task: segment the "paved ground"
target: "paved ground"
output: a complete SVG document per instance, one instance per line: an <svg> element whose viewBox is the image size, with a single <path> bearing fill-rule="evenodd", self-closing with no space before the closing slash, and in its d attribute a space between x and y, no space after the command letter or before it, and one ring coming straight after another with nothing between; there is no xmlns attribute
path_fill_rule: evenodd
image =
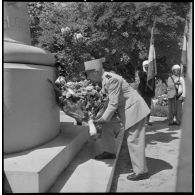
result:
<svg viewBox="0 0 195 195"><path fill-rule="evenodd" d="M146 153L148 169L151 176L147 179L139 181L130 181L125 178L128 176L131 168L131 165L129 157L128 150L124 141L123 142L121 150L117 164L111 188L111 192L175 192L176 177L177 165L178 161L179 145L180 138L181 128L177 126L173 126L169 127L166 118L158 117L151 117L151 121L153 122L153 126L147 126L146 131Z"/></svg>

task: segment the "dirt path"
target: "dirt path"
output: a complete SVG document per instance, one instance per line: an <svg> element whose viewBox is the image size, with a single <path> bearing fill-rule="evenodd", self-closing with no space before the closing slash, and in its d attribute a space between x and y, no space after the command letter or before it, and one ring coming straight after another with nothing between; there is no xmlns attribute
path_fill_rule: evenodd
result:
<svg viewBox="0 0 195 195"><path fill-rule="evenodd" d="M153 126L147 126L146 131L146 158L149 171L150 175L150 178L144 180L136 181L130 181L125 178L130 174L131 165L129 157L128 150L123 140L123 142L121 150L117 164L111 188L111 192L175 192L176 177L179 149L179 145L181 129L179 126L168 126L167 123L166 118L158 117L151 117L151 121L153 122Z"/></svg>

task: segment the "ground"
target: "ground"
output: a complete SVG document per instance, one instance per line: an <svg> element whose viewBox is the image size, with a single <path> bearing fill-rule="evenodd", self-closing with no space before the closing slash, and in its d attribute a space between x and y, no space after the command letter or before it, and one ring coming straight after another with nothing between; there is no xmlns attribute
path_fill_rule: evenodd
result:
<svg viewBox="0 0 195 195"><path fill-rule="evenodd" d="M176 175L178 159L179 149L179 143L180 139L181 127L177 126L168 126L168 122L166 118L160 117L151 117L152 126L146 126L146 158L147 164L149 171L150 176L148 179L137 181L130 181L125 178L130 174L131 165L127 147L125 141L123 140L122 148L121 149L115 171L111 188L111 192L174 192L176 183Z"/></svg>

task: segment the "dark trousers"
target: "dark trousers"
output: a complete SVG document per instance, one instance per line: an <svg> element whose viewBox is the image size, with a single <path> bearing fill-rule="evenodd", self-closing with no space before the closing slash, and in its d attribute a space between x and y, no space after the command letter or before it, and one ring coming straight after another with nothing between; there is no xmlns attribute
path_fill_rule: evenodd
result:
<svg viewBox="0 0 195 195"><path fill-rule="evenodd" d="M176 119L176 121L179 125L181 123L182 119L182 102L181 100L177 100L174 98L169 98L168 100L169 116L169 123L172 123L175 115Z"/></svg>
<svg viewBox="0 0 195 195"><path fill-rule="evenodd" d="M148 96L142 96L149 108L151 109L151 102L152 98ZM146 117L146 122L149 122L150 114Z"/></svg>

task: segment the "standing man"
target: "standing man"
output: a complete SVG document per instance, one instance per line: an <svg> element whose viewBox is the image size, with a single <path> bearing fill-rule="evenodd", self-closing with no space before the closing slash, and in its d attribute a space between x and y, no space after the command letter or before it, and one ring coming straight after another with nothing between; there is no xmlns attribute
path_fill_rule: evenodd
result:
<svg viewBox="0 0 195 195"><path fill-rule="evenodd" d="M177 125L180 126L182 119L182 105L184 101L185 97L185 81L183 77L183 76L180 75L181 69L179 65L177 64L172 66L172 75L170 75L167 82L168 90L168 99L169 117L169 126L173 125ZM176 121L174 123L174 117L176 117Z"/></svg>
<svg viewBox="0 0 195 195"><path fill-rule="evenodd" d="M151 103L152 99L155 95L155 87L152 91L147 85L147 78L148 64L149 64L148 60L145 60L142 65L143 65L143 71L139 71L138 76L139 74L140 82L138 86L138 91L145 101L150 109L151 109ZM146 123L147 125L151 125L153 124L149 122L150 117L150 113L147 117Z"/></svg>
<svg viewBox="0 0 195 195"><path fill-rule="evenodd" d="M132 180L138 180L148 178L148 169L146 164L145 153L145 119L150 112L149 108L141 96L127 83L125 79L120 76L116 74L104 71L101 60L96 60L85 62L85 70L87 74L88 79L94 82L102 82L102 87L107 93L109 98L109 102L107 107L105 111L101 117L94 122L98 123L107 124L112 118L114 114L117 110L125 129L125 135L127 142L129 152L131 159L133 169L133 173L126 178ZM107 133L107 141L105 144L112 146L111 142L115 142L113 134L110 134L110 131L106 131L104 128L104 134L102 132L102 136L105 136ZM104 159L113 158L113 153L104 153L97 156L96 155L96 159Z"/></svg>

